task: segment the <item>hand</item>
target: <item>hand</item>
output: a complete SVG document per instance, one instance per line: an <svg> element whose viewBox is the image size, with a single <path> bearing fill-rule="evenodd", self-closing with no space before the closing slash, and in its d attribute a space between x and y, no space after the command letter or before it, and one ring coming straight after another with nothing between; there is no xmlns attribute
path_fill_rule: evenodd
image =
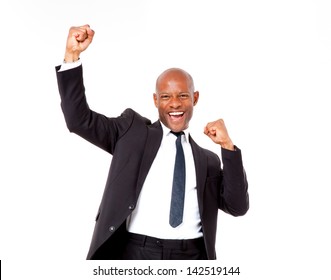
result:
<svg viewBox="0 0 331 280"><path fill-rule="evenodd" d="M228 134L224 121L221 119L218 120L213 122L208 123L204 129L204 133L208 136L217 144L221 145L222 148L234 151L235 149L233 144Z"/></svg>
<svg viewBox="0 0 331 280"><path fill-rule="evenodd" d="M65 59L64 57L65 62L73 62L78 60L81 52L85 51L92 41L95 33L90 27L89 25L83 25L85 26L75 27L71 27L67 38L66 46Z"/></svg>

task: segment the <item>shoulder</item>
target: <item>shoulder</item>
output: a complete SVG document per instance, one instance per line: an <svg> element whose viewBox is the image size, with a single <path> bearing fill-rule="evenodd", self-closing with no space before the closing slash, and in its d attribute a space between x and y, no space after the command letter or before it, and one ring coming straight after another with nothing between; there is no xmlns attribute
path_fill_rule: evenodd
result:
<svg viewBox="0 0 331 280"><path fill-rule="evenodd" d="M141 132L146 130L151 124L151 121L147 118L141 115L132 109L130 108L126 108L121 114L121 115L115 118L111 118L116 124L116 126L119 132L120 137L130 131L131 132L136 134L137 135Z"/></svg>
<svg viewBox="0 0 331 280"><path fill-rule="evenodd" d="M124 110L120 117L121 118L129 118L133 120L131 121L136 121L144 123L146 125L150 125L151 123L151 121L147 118L141 115L132 109L130 108L128 108Z"/></svg>

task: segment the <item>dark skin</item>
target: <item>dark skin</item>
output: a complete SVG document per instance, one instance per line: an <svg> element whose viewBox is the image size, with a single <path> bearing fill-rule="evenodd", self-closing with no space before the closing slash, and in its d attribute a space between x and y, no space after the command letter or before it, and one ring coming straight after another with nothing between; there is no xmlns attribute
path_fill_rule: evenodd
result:
<svg viewBox="0 0 331 280"><path fill-rule="evenodd" d="M199 92L194 90L193 82L188 73L178 68L173 68L165 71L161 74L157 80L156 87L156 92L153 96L155 106L158 108L160 121L171 130L175 132L179 132L188 128L191 119L193 114L193 108L197 102L199 97Z"/></svg>
<svg viewBox="0 0 331 280"><path fill-rule="evenodd" d="M154 103L158 109L160 121L166 126L174 132L178 132L188 128L191 119L193 114L193 107L197 104L199 97L199 92L194 90L194 86L192 78L188 73L181 69L176 68L172 68L163 72L158 78L156 84L156 91L153 95ZM78 60L81 52L85 51L92 42L95 33L88 24L83 26L75 27L71 27L68 34L64 59L67 64ZM230 138L223 120L220 119L209 123L204 127L204 133L213 141L225 149L234 150L234 146Z"/></svg>

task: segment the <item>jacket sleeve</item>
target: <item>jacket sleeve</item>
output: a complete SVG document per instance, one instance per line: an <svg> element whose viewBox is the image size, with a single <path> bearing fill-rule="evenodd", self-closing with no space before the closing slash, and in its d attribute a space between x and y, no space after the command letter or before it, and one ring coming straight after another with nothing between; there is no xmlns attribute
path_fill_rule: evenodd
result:
<svg viewBox="0 0 331 280"><path fill-rule="evenodd" d="M90 109L87 102L85 94L85 89L83 81L83 70L82 66L77 67L66 71L58 71L60 67L56 66L56 72L59 92L61 99L61 106L67 126L70 132L72 132L82 137L93 144L112 154L113 154L117 141L120 137L126 133L133 121L135 114L133 110L129 109L125 110L122 115L116 118L109 118Z"/></svg>
<svg viewBox="0 0 331 280"><path fill-rule="evenodd" d="M248 184L245 171L243 166L241 152L236 146L236 151L231 151L222 149L222 159L223 165L221 185L220 194L220 203L219 208L228 213L234 216L239 216L243 215L248 211L249 207Z"/></svg>

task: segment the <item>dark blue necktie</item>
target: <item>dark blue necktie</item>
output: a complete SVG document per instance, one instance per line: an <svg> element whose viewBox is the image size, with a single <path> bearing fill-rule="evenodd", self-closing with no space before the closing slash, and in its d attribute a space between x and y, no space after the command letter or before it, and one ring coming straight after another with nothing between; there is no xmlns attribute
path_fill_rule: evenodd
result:
<svg viewBox="0 0 331 280"><path fill-rule="evenodd" d="M185 133L181 132L177 132L179 133L171 132L177 136L176 143L176 157L175 161L173 181L172 192L169 222L171 226L175 228L182 223L183 217L184 200L185 192L185 161L183 149L181 141L181 136Z"/></svg>

